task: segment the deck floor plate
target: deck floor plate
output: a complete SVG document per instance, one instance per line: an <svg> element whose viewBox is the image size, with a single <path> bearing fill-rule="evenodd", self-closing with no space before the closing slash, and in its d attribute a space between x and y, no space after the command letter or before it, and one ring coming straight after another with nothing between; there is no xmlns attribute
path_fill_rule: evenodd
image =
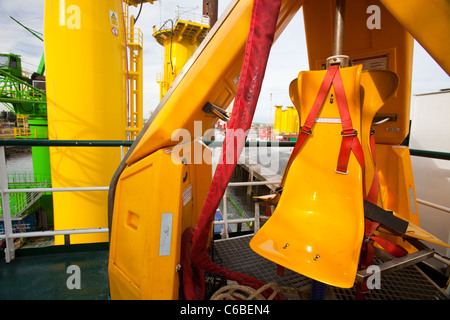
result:
<svg viewBox="0 0 450 320"><path fill-rule="evenodd" d="M13 262L6 264L3 258L0 262L0 300L64 300L68 299L93 300L108 300L108 275L107 271L108 251L101 247L94 250L84 250L53 252L46 252L42 254L24 255L18 254ZM266 283L276 281L278 285L300 289L310 287L311 279L290 270L285 270L285 275L281 277L276 275L276 264L260 256L249 248L250 236L214 241L213 261L231 270L242 272L254 277ZM369 291L365 297L369 300L449 300L448 296L433 283L414 265L383 276L381 280L381 289ZM81 273L81 289L67 289L66 282L69 276L66 269L71 265L79 265ZM355 288L343 289L332 287L332 296L338 300L353 300L355 296ZM35 253L39 248L18 250L30 250ZM55 246L61 248L65 246Z"/></svg>
<svg viewBox="0 0 450 320"><path fill-rule="evenodd" d="M279 286L283 286L300 289L311 285L311 279L302 275L286 269L285 275L281 277L276 274L276 264L258 255L250 248L249 243L252 236L244 236L223 240L218 240L214 242L214 253L212 258L214 262L228 269L244 273L249 275L265 283L276 282ZM369 290L366 296L366 300L449 300L450 298L424 275L417 266L409 266L389 274L381 275L381 288ZM355 297L355 291L356 285L353 288L347 289L332 287L333 297L338 300L353 300Z"/></svg>
<svg viewBox="0 0 450 320"><path fill-rule="evenodd" d="M64 246L55 246L55 249L43 248L24 249L16 251L16 259L7 265L3 258L0 262L0 300L108 300L108 251L98 249L86 251L69 249L71 251L63 252ZM73 273L67 273L68 269L72 264L79 267L81 289L68 289L66 282ZM21 255L24 250L33 251L32 255L25 254ZM73 245L68 247L79 247L83 245ZM39 250L43 254L36 254ZM90 245L84 245L85 248Z"/></svg>

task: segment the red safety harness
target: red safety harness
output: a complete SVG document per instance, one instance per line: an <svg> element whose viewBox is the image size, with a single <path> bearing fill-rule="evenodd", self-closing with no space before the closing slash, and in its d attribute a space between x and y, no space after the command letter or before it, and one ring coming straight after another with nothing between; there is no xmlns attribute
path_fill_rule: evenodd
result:
<svg viewBox="0 0 450 320"><path fill-rule="evenodd" d="M346 174L349 160L352 150L362 169L364 169L364 157L362 148L359 140L357 136L357 132L353 127L349 111L343 83L338 65L333 65L328 68L325 76L313 105L305 121L304 125L300 128L300 132L297 141L285 170L289 170L290 166L307 139L312 133L312 129L316 119L323 105L325 99L332 85L334 85L335 93L342 124L342 141L337 163L336 172Z"/></svg>

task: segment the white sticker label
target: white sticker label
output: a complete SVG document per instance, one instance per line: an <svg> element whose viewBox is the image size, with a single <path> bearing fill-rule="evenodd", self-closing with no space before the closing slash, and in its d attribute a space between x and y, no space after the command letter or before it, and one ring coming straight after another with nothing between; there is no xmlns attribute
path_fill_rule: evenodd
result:
<svg viewBox="0 0 450 320"><path fill-rule="evenodd" d="M411 187L409 190L410 202L411 210L411 214L415 214L416 212L415 200L414 195L414 191Z"/></svg>
<svg viewBox="0 0 450 320"><path fill-rule="evenodd" d="M192 185L189 185L183 192L183 206L184 206L191 200L192 196Z"/></svg>
<svg viewBox="0 0 450 320"><path fill-rule="evenodd" d="M173 214L171 213L163 213L162 215L161 222L160 239L159 256L166 256L170 255L171 245L172 224L172 220Z"/></svg>
<svg viewBox="0 0 450 320"><path fill-rule="evenodd" d="M373 56L360 58L356 58L351 60L352 65L356 65L361 64L363 65L363 70L387 70L388 68L388 56L387 54L383 54L381 55Z"/></svg>
<svg viewBox="0 0 450 320"><path fill-rule="evenodd" d="M328 123L339 124L341 123L341 119L339 118L316 118L315 121L317 123Z"/></svg>
<svg viewBox="0 0 450 320"><path fill-rule="evenodd" d="M400 128L396 127L387 127L386 126L385 131L390 132L399 132L400 130Z"/></svg>
<svg viewBox="0 0 450 320"><path fill-rule="evenodd" d="M110 24L115 27L118 27L119 26L118 19L118 14L115 12L111 10L109 10L109 12Z"/></svg>

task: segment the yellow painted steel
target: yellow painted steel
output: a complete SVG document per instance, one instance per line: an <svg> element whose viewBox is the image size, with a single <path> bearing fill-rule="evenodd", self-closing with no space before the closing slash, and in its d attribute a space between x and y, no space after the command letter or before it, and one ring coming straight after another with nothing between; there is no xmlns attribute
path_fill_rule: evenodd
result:
<svg viewBox="0 0 450 320"><path fill-rule="evenodd" d="M287 133L288 121L288 114L287 110L283 110L282 112L281 125L281 132Z"/></svg>
<svg viewBox="0 0 450 320"><path fill-rule="evenodd" d="M183 67L198 47L201 42L205 37L210 26L192 21L177 20L174 27L173 24L170 29L156 30L154 26L154 37L160 45L164 46L164 67L163 76L159 75L157 81L160 85L160 100L166 94L172 83Z"/></svg>
<svg viewBox="0 0 450 320"><path fill-rule="evenodd" d="M114 209L113 231L111 239L109 266L110 294L112 299L178 299L179 276L176 267L180 262L181 236L184 230L196 224L211 182L211 151L203 143L196 141L171 148L159 150L132 166L125 169L118 182L116 194L116 205ZM200 152L203 157L202 163L194 162L194 152Z"/></svg>
<svg viewBox="0 0 450 320"><path fill-rule="evenodd" d="M450 55L450 47L448 44L448 32L450 29L450 2L446 0L435 0L431 1L419 0L380 0L383 4L390 12L403 26L427 51L446 72L450 75L450 62L448 58Z"/></svg>
<svg viewBox="0 0 450 320"><path fill-rule="evenodd" d="M379 110L376 119L380 120L389 117L393 119L377 126L376 142L386 144L401 144L409 132L411 87L413 48L413 38L379 0L347 0L346 4L344 33L343 54L349 56L352 64L363 64L363 70L389 70L397 73L400 79L398 89L394 97ZM321 70L325 65L325 60L333 54L333 40L335 1L331 0L317 0L313 1L305 1L303 9L310 70ZM372 5L376 5L380 10L379 19L381 23L381 29L369 29L367 25L372 15L367 13L367 8Z"/></svg>
<svg viewBox="0 0 450 320"><path fill-rule="evenodd" d="M364 154L365 168L365 190L369 192L375 173L376 167L370 144L371 134L371 129L377 127L372 125L373 120L377 112L394 96L399 84L398 75L394 72L386 70L369 70L362 73L361 82L361 92L363 104L362 107L361 138L361 142ZM381 207L383 206L379 192L377 204Z"/></svg>
<svg viewBox="0 0 450 320"><path fill-rule="evenodd" d="M282 106L280 105L276 105L275 108L274 126L274 129L276 133L277 133L281 132L281 128L282 110Z"/></svg>
<svg viewBox="0 0 450 320"><path fill-rule="evenodd" d="M378 200L378 205L389 211L393 211L394 215L409 222L407 230L404 234L393 233L389 230L381 226L377 232L382 233L382 236L404 247L410 253L418 251L415 247L403 239L404 236L414 238L431 242L442 246L449 247L446 243L436 237L427 231L420 227L420 223L417 203L415 193L414 181L410 155L408 147L402 146L381 145L376 145L376 157L378 173L380 178L380 196Z"/></svg>
<svg viewBox="0 0 450 320"><path fill-rule="evenodd" d="M294 116L294 112L295 111L293 106L287 106L286 114L287 113L286 133L290 134L294 132L294 120L295 122Z"/></svg>
<svg viewBox="0 0 450 320"><path fill-rule="evenodd" d="M93 6L90 0L76 0L54 1L46 0L45 5L45 17L44 26L49 140L126 140L126 68L126 39L122 18L122 1L116 0L98 1ZM53 188L66 187L91 187L108 186L115 170L120 162L120 148L50 147L52 182ZM93 192L57 192L53 193L55 230L107 227L107 190ZM70 243L99 242L108 241L108 234L93 234L91 235L71 235ZM63 244L63 235L55 238L56 244Z"/></svg>
<svg viewBox="0 0 450 320"><path fill-rule="evenodd" d="M137 6L141 4L142 3L149 3L153 4L155 0L141 0L143 1L139 0L125 0L127 1L129 5Z"/></svg>
<svg viewBox="0 0 450 320"><path fill-rule="evenodd" d="M130 164L163 147L174 145L177 141L171 141L172 134L176 129L185 128L193 137L195 121L202 121L202 134L213 127L218 118L213 115L204 112L202 108L208 101L226 110L234 98L239 73L242 65L245 46L250 23L253 2L249 0L233 1L221 17L208 35L188 62L184 73L178 77L178 81L158 105L156 117L151 121L134 149L125 163ZM302 5L302 1L284 0L282 5L278 20L275 40L278 37Z"/></svg>
<svg viewBox="0 0 450 320"><path fill-rule="evenodd" d="M294 109L293 114L292 129L291 133L299 133L299 115L296 109Z"/></svg>
<svg viewBox="0 0 450 320"><path fill-rule="evenodd" d="M317 122L299 154L292 163L284 185L283 192L273 215L254 236L250 243L251 248L260 255L287 268L330 285L348 288L353 286L357 269L364 228L363 194L362 183L362 170L353 154L351 155L348 168L348 174L340 174L335 172L342 137L341 136L342 127L340 123L327 123ZM361 66L341 69L342 77L353 125L359 133L361 130L360 80L361 74ZM298 107L302 119L306 119L312 106L326 71L300 72L297 82L300 102ZM320 118L341 118L336 104L330 103L331 94L335 95L333 86L328 93L320 114Z"/></svg>
<svg viewBox="0 0 450 320"><path fill-rule="evenodd" d="M445 247L450 248L450 245L446 243L439 239L435 236L412 222L408 221L408 226L406 231L404 235L407 237L415 238L418 239L423 240L440 245ZM404 220L407 220L398 215L399 214L394 213L394 215ZM382 231L384 230L380 230L380 232Z"/></svg>
<svg viewBox="0 0 450 320"><path fill-rule="evenodd" d="M201 109L209 101L225 110L234 98L249 28L253 3L249 0L232 2L193 56L162 100L156 111L156 116L147 123L137 141L127 155L123 171L119 173L118 181L115 189L109 267L109 279L112 299L178 299L178 275L175 267L180 261L180 236L187 228L195 226L209 188L211 175L211 167L205 164L183 165L172 159L168 150L173 146L172 154L186 151L175 151L180 145L177 139L172 140L172 134L181 128L187 139L182 145L192 146L189 141L212 127L217 120L216 116L206 113ZM171 250L169 256L158 256L161 230L162 213L173 213ZM295 0L284 0L277 25L277 38L299 9L303 2ZM184 207L181 199L185 199L187 186L181 182L184 177L191 180L193 200ZM194 121L201 121L202 128L194 127ZM211 154L204 146L199 149L204 154ZM185 170L189 170L187 176Z"/></svg>
<svg viewBox="0 0 450 320"><path fill-rule="evenodd" d="M217 121L217 117L201 110L208 101L225 110L235 96L251 14L252 0L233 1L224 14L191 58L162 99L156 114L146 126L127 159L116 188L109 268L111 295L112 299L178 299L178 275L175 268L180 261L180 238L183 231L195 225L209 186L208 166L184 165L181 157L193 152L197 144L203 152L210 152L202 145L183 141L189 148L178 157L172 158L177 140L171 139L172 133L181 128L192 137L200 136ZM335 172L341 139L341 124L318 122L301 152L283 178L284 188L273 215L253 238L250 244L253 250L272 261L317 280L335 286L348 288L353 286L358 263L364 228L363 197L363 172L352 154L346 176ZM373 119L389 117L389 121L377 126L376 162L380 181L379 205L410 221L409 234L420 231L409 150L399 145L408 133L413 39L403 27L379 1L359 0L347 0L344 52L356 66L341 69L353 124L360 135L366 159L366 189L375 171L369 148L369 134ZM276 38L303 4L310 65L311 71L301 72L289 89L291 98L298 111L299 123L305 120L326 72L322 70L326 58L332 55L335 0L298 1L286 0L282 4ZM165 214L172 214L169 255L161 255L162 226L166 226ZM381 10L382 29L367 28L368 5L377 5ZM329 102L333 87L326 98L321 117L340 118L337 108ZM280 105L276 110L274 129L282 129L282 110ZM189 187L185 183L191 183L192 199L185 195ZM201 122L203 128L194 127L196 121ZM396 242L402 240L397 236L391 235Z"/></svg>
<svg viewBox="0 0 450 320"><path fill-rule="evenodd" d="M298 114L294 106L289 106L284 110L282 110L282 106L277 105L275 111L274 130L278 130L277 133L282 133L289 134L298 133L298 127L299 121Z"/></svg>
<svg viewBox="0 0 450 320"><path fill-rule="evenodd" d="M394 212L400 217L411 222L416 225L420 226L419 214L417 210L417 204L415 194L415 189L409 149L405 146L376 144L376 155L377 167L380 180L380 199L383 208ZM410 252L418 251L414 247L396 236L383 236L393 241L402 246Z"/></svg>

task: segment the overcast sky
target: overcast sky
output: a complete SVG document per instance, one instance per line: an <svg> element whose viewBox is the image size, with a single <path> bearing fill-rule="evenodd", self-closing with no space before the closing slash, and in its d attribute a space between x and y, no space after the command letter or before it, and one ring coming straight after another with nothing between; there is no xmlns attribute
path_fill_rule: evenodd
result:
<svg viewBox="0 0 450 320"><path fill-rule="evenodd" d="M272 49L254 120L266 122L274 120L274 108L270 105L292 105L288 93L288 86L292 79L296 78L299 71L308 69L308 61L307 57L302 12L300 11L280 37ZM31 71L36 71L44 49L43 43L28 32L10 18L12 16L28 27L43 33L43 24L44 0L0 0L0 52L12 52L22 56L23 67ZM149 4L145 4L136 26L142 29L144 37L144 118L148 118L151 110L155 108L159 101L159 87L156 81L156 74L162 71L163 52L161 46L153 39L152 34L154 25L158 26L167 19L173 19L177 5L183 10L189 10L200 15L202 11L202 0L164 0ZM413 81L412 94L438 91L443 88L450 88L450 78L416 42L413 70ZM231 0L219 0L219 16L225 9ZM132 8L131 13L137 14L137 8Z"/></svg>

